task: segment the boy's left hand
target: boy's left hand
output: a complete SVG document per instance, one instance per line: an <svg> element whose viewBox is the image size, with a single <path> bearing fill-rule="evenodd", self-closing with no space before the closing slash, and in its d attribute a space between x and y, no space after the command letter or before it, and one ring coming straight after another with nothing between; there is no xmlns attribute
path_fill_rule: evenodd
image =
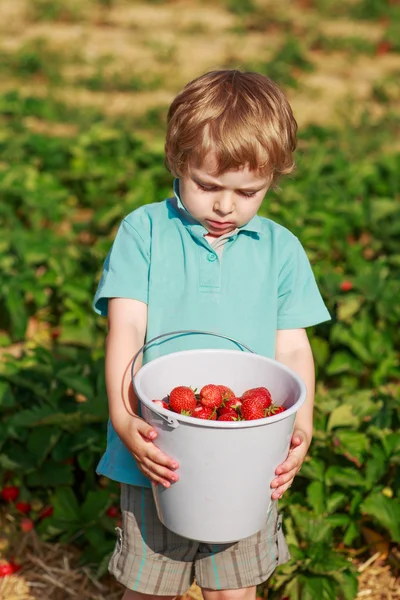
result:
<svg viewBox="0 0 400 600"><path fill-rule="evenodd" d="M272 494L272 499L276 500L281 498L283 494L291 485L295 476L300 469L308 452L309 444L303 431L299 430L294 430L292 437L291 444L288 456L284 463L278 466L275 472L277 476L271 483L271 488L276 488Z"/></svg>

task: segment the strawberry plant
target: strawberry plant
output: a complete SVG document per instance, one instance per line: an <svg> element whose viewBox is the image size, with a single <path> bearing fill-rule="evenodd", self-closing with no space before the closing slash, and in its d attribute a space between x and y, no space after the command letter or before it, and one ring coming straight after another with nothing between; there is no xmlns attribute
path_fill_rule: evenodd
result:
<svg viewBox="0 0 400 600"><path fill-rule="evenodd" d="M108 414L103 372L105 321L92 313L92 299L103 261L122 217L142 204L161 200L171 194L171 177L164 168L161 136L165 121L166 107L155 106L142 118L107 119L97 110L65 105L54 97L9 91L0 95L0 227L0 352L0 504L25 531L35 529L44 539L75 543L82 551L82 558L99 575L105 573L120 516L117 484L95 474L95 468L104 450ZM314 438L307 461L280 505L292 558L266 586L270 598L351 600L356 594L356 575L348 558L371 550L371 530L387 548L400 543L400 449L397 432L400 424L399 354L400 230L399 182L400 158L393 145L399 122L389 109L380 118L358 112L355 118L349 104L341 126L305 126L299 135L298 173L282 182L280 191L268 194L260 212L294 231L306 249L333 320L310 331L319 384L316 402ZM290 86L297 85L298 74L314 69L313 56L306 46L308 37L313 50L389 54L398 50L395 5L386 2L390 22L376 45L355 38L331 40L306 30L299 46L297 27L287 16L263 14L254 2L226 2L232 14L239 15L243 33L283 27L285 35L283 43L270 49L271 59L250 64ZM15 77L42 78L56 87L63 78L49 61L49 47L33 41L11 56L9 50L0 52L0 69L6 72L13 64ZM198 410L203 418L237 421L246 400L235 399L233 391L222 387L202 392L210 408ZM120 73L107 79L99 62L91 75L82 76L80 83L93 89L147 89L157 85L157 78ZM78 5L65 9L61 2L34 1L31 10L34 20L75 21L82 12ZM396 97L395 77L375 82L374 100L391 103ZM378 2L352 2L351 11L362 19L384 16ZM321 0L314 4L323 12L342 15L351 10L347 4ZM12 573L20 567L9 557L0 561L0 577ZM178 403L187 402L194 411L200 397L191 390ZM144 130L160 136L150 147L137 133ZM262 417L278 408L253 400ZM51 128L61 124L68 135L58 135ZM45 125L41 131L28 126L32 120ZM63 68L65 56L56 54L56 65ZM160 59L169 51L162 44L158 50Z"/></svg>

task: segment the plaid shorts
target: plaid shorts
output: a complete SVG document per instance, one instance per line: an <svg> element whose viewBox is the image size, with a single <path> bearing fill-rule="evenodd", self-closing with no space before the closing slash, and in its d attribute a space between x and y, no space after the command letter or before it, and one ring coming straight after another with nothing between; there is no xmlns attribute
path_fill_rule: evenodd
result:
<svg viewBox="0 0 400 600"><path fill-rule="evenodd" d="M278 565L287 562L290 557L282 529L282 522L277 511L277 503L273 501L273 506L262 530L251 536L235 543L214 545L186 539L168 530L160 521L158 517L151 489L121 484L122 529L117 528L118 537L115 549L109 564L109 571L126 588L146 594L172 596L185 593L192 584L194 579L201 588L216 590L225 589L239 589L257 585L267 580Z"/></svg>

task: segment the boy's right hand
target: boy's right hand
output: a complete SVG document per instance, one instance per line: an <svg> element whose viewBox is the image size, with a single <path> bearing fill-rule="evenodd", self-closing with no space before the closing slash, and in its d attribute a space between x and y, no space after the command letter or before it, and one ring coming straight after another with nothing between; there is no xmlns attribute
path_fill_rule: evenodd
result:
<svg viewBox="0 0 400 600"><path fill-rule="evenodd" d="M178 475L175 471L179 466L176 461L166 456L161 450L157 448L153 442L157 436L156 430L137 415L127 416L119 423L113 423L114 429L124 444L133 456L141 472L152 481L155 485L159 483L167 488L179 479Z"/></svg>

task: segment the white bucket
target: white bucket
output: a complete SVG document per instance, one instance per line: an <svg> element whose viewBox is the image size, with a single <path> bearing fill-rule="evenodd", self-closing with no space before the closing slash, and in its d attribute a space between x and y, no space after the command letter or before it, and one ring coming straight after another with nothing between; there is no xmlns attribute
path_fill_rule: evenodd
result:
<svg viewBox="0 0 400 600"><path fill-rule="evenodd" d="M271 482L275 476L275 468L287 458L297 411L305 401L306 386L298 375L278 362L259 355L238 350L221 350L208 349L177 352L160 357L143 366L133 378L135 390L140 401L143 418L157 430L158 436L155 443L167 455L179 462L179 481L166 488L160 485L152 487L159 518L168 529L184 537L210 543L230 543L248 537L261 529L266 521L271 504ZM285 406L287 411L263 420L231 422L202 420L173 413L153 403L152 399L162 399L176 386L190 386L198 389L209 383L228 385L239 397L247 389L264 386L270 390L274 403Z"/></svg>

